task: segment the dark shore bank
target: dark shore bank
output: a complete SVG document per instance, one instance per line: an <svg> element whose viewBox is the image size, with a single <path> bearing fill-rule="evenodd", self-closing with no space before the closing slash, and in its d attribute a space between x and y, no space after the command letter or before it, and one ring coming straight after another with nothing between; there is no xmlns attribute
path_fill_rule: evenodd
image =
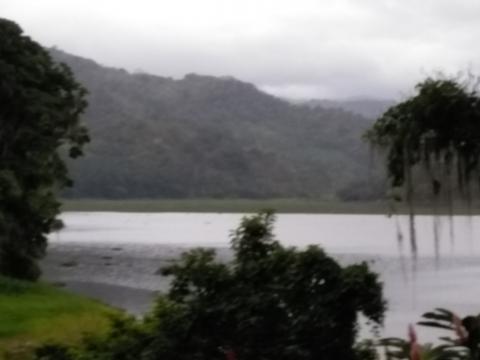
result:
<svg viewBox="0 0 480 360"><path fill-rule="evenodd" d="M156 294L165 291L168 287L169 279L160 274L160 269L180 256L187 248L177 246L144 244L121 244L115 245L83 242L73 243L52 243L48 246L48 254L42 262L43 279L50 282L66 288L74 292L88 296L124 310L138 316L146 313L152 307ZM218 249L219 256L228 256L228 249Z"/></svg>

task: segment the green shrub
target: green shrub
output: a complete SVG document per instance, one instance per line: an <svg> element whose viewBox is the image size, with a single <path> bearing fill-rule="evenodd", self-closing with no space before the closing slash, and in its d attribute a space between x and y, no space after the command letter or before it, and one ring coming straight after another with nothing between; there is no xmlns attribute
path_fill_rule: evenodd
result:
<svg viewBox="0 0 480 360"><path fill-rule="evenodd" d="M173 277L169 293L159 298L153 311L142 321L116 319L110 333L105 338L89 339L81 350L78 359L115 360L152 360L157 359L180 360L207 360L222 359L226 356L249 360L272 359L301 360L305 359L346 360L371 359L372 353L366 347L355 349L358 312L376 324L382 323L385 305L377 275L371 272L365 263L342 267L319 247L311 246L304 250L283 247L273 236L274 215L270 211L244 218L232 237L233 260L229 263L218 261L212 249L194 249L184 254L179 261L163 269L164 274Z"/></svg>

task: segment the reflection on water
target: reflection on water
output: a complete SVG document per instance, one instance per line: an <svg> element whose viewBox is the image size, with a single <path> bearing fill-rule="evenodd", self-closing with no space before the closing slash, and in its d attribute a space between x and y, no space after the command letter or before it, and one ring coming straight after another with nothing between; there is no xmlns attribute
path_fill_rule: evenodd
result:
<svg viewBox="0 0 480 360"><path fill-rule="evenodd" d="M407 324L418 321L422 313L437 307L444 307L456 311L461 315L480 312L480 259L475 238L475 229L480 221L480 217L455 216L452 221L456 240L451 241L449 219L440 217L438 227L438 244L434 235L434 218L430 216L417 216L416 221L416 232L418 241L417 262L412 262L408 240L399 247L397 228L408 239L408 218L404 216L390 218L379 215L360 215L280 214L276 226L277 238L285 245L302 247L312 243L320 245L344 264L363 260L370 261L374 269L381 274L389 307L386 322L385 335L405 335ZM222 248L228 247L230 231L237 226L241 215L235 214L202 214L172 213L152 214L130 213L78 213L73 212L61 215L67 228L60 233L51 235L51 257L63 258L69 253L86 254L78 269L63 269L61 273L55 270L53 260L46 261L47 276L59 280L89 281L147 289L165 286L154 273L161 263L178 255L180 248L196 246L211 246ZM102 253L93 260L89 258L88 251ZM420 336L426 340L428 335L420 329ZM105 265L106 253L113 259ZM226 251L222 249L223 256L228 256Z"/></svg>

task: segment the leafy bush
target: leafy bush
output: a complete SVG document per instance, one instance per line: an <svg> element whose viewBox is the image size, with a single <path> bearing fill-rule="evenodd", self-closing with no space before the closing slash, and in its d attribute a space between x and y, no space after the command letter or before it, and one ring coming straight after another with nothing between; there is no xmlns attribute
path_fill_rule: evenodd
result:
<svg viewBox="0 0 480 360"><path fill-rule="evenodd" d="M88 340L77 359L151 360L156 359L182 360L235 358L240 359L333 359L352 360L361 358L372 359L372 353L365 346L357 351L354 346L357 327L357 315L359 311L376 324L382 323L385 307L381 287L376 274L370 272L366 263L342 267L317 246L311 246L304 250L283 247L272 236L274 216L271 212L265 212L244 218L232 237L233 260L229 263L218 261L213 249L195 249L185 253L179 261L163 270L164 274L172 277L171 290L159 298L153 311L141 322L123 319L115 321L111 332L106 338Z"/></svg>

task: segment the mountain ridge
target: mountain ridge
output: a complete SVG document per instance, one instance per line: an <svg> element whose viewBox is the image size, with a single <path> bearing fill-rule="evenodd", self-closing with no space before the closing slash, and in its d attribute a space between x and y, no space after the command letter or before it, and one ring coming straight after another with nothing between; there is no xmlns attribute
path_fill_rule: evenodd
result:
<svg viewBox="0 0 480 360"><path fill-rule="evenodd" d="M229 77L188 74L180 80L142 73L130 73L125 70L105 67L93 61L51 49L52 56L70 67L79 82L87 88L89 105L84 117L92 135L92 143L87 147L85 158L69 164L76 185L65 194L72 197L113 198L264 197L303 197L332 198L343 187L368 176L368 150L359 137L373 121L342 110L292 104L260 90L252 84Z"/></svg>

